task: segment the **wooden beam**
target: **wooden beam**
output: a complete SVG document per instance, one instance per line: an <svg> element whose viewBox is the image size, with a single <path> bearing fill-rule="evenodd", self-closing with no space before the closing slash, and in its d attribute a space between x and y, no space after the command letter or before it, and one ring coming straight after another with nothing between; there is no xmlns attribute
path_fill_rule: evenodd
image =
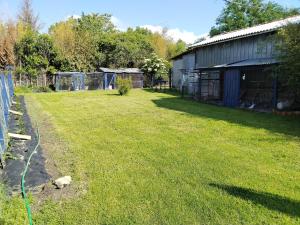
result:
<svg viewBox="0 0 300 225"><path fill-rule="evenodd" d="M27 135L23 135L11 133L8 133L8 136L15 139L30 140L31 140L31 136Z"/></svg>
<svg viewBox="0 0 300 225"><path fill-rule="evenodd" d="M18 115L22 116L24 114L22 113L17 111L11 110L9 110L9 112L15 115Z"/></svg>

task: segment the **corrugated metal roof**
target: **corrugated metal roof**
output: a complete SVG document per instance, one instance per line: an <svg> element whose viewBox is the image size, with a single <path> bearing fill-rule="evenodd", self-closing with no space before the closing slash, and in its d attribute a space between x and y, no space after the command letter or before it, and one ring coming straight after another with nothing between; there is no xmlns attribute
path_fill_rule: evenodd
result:
<svg viewBox="0 0 300 225"><path fill-rule="evenodd" d="M252 36L257 35L263 33L271 32L279 29L291 23L293 24L300 23L300 15L292 17L289 17L289 18L277 21L252 27L239 30L219 35L213 37L194 44L189 47L189 49L191 49L199 47L213 44L217 43L236 39L248 36Z"/></svg>
<svg viewBox="0 0 300 225"><path fill-rule="evenodd" d="M136 68L123 68L115 69L105 68L101 67L100 70L101 71L107 73L142 73L142 71L140 69Z"/></svg>
<svg viewBox="0 0 300 225"><path fill-rule="evenodd" d="M277 59L273 58L261 58L259 59L251 59L235 62L227 64L218 65L210 67L202 68L197 68L201 70L210 69L210 70L212 69L229 68L238 67L255 66L266 65L270 65L275 64L280 62Z"/></svg>
<svg viewBox="0 0 300 225"><path fill-rule="evenodd" d="M82 72L58 72L54 74L59 75L63 75L68 76L66 75L80 74L85 74Z"/></svg>
<svg viewBox="0 0 300 225"><path fill-rule="evenodd" d="M244 60L242 61L229 64L228 63L226 67L236 67L251 66L268 65L279 63L279 61L277 59L273 58L263 58L259 59L252 59Z"/></svg>

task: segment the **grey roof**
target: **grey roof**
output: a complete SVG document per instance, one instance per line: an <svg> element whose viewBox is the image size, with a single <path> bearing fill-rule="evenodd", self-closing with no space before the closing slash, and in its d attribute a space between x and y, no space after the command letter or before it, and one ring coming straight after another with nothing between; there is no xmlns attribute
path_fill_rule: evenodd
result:
<svg viewBox="0 0 300 225"><path fill-rule="evenodd" d="M213 44L227 41L245 37L252 36L264 33L268 33L274 31L275 31L289 24L293 24L300 23L300 15L296 16L290 17L289 18L281 20L276 21L269 23L256 26L235 31L215 36L211 38L206 39L200 42L194 44L189 47L189 49L193 49L194 48Z"/></svg>
<svg viewBox="0 0 300 225"><path fill-rule="evenodd" d="M261 58L259 59L251 59L235 62L234 62L227 64L218 65L210 67L202 68L197 68L200 69L213 69L228 68L241 67L252 66L269 65L276 64L280 62L277 59L273 58Z"/></svg>
<svg viewBox="0 0 300 225"><path fill-rule="evenodd" d="M123 68L115 69L105 68L101 67L100 70L101 71L107 73L144 73L138 68Z"/></svg>
<svg viewBox="0 0 300 225"><path fill-rule="evenodd" d="M82 72L58 72L54 74L59 75L67 75L65 76L76 74L85 74Z"/></svg>

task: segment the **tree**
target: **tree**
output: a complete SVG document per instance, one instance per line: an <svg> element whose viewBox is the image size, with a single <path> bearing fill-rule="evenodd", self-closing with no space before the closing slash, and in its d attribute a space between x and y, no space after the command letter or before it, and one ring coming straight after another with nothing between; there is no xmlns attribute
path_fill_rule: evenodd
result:
<svg viewBox="0 0 300 225"><path fill-rule="evenodd" d="M38 15L35 15L32 8L32 1L30 0L23 0L23 4L20 11L18 16L19 22L23 24L25 29L30 29L34 31L38 31L40 27Z"/></svg>
<svg viewBox="0 0 300 225"><path fill-rule="evenodd" d="M75 56L76 54L75 50L76 46L76 34L75 32L76 20L70 17L67 21L63 21L55 24L50 27L49 30L49 34L52 40L55 47L59 52L60 57L64 58L65 63L63 64L69 64L64 66L60 66L62 70L62 71L71 70L75 70L76 66Z"/></svg>
<svg viewBox="0 0 300 225"><path fill-rule="evenodd" d="M63 60L59 56L57 51L54 46L52 39L46 34L39 34L36 32L28 31L21 40L16 43L15 48L15 54L17 59L18 65L17 70L19 74L25 74L29 78L31 82L40 74L45 74L51 75L64 64Z"/></svg>
<svg viewBox="0 0 300 225"><path fill-rule="evenodd" d="M240 29L254 26L260 24L270 22L276 20L285 18L289 16L295 15L300 13L299 9L292 8L290 9L285 8L278 4L273 2L268 2L266 3L262 0L225 0L225 7L220 15L217 19L216 26L212 27L210 32L210 36L212 36L226 32L232 31Z"/></svg>
<svg viewBox="0 0 300 225"><path fill-rule="evenodd" d="M186 43L184 41L180 40L179 39L176 43L172 42L171 41L168 45L168 50L166 59L169 60L173 57L178 55L185 51L187 47Z"/></svg>
<svg viewBox="0 0 300 225"><path fill-rule="evenodd" d="M15 63L14 46L16 42L17 38L17 28L15 24L11 21L9 21L5 23L0 23L0 68L3 69L8 65L14 65Z"/></svg>
<svg viewBox="0 0 300 225"><path fill-rule="evenodd" d="M279 46L279 50L280 54L278 56L281 63L279 67L279 71L278 72L280 80L287 82L290 89L295 95L295 99L299 101L300 93L300 35L299 37L300 29L300 24L291 24L284 28L278 33L279 39L280 37L281 42Z"/></svg>
<svg viewBox="0 0 300 225"><path fill-rule="evenodd" d="M150 87L153 87L154 85L154 80L157 79L162 79L168 72L168 63L167 61L163 59L158 57L154 52L150 57L145 59L142 68L143 71L146 76L147 80L146 79L146 84L150 85Z"/></svg>
<svg viewBox="0 0 300 225"><path fill-rule="evenodd" d="M144 30L140 29L133 29L129 28L126 32L118 32L114 34L109 36L107 39L102 41L102 45L101 49L106 57L106 61L105 66L112 67L138 67L142 66L145 56L149 55L154 52L154 50L149 40L148 33L144 32Z"/></svg>

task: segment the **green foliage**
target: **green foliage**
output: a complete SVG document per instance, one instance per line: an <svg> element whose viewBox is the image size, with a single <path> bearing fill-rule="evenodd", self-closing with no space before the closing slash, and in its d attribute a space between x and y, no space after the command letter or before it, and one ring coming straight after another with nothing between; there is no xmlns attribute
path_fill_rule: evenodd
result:
<svg viewBox="0 0 300 225"><path fill-rule="evenodd" d="M167 77L168 73L168 69L170 66L170 65L167 61L163 59L158 57L157 55L153 53L150 57L145 59L142 68L142 70L146 76L146 80L145 85L153 87L155 78L156 79L163 79Z"/></svg>
<svg viewBox="0 0 300 225"><path fill-rule="evenodd" d="M52 92L52 89L48 88L50 87L40 86L33 86L32 88L32 92L40 93L43 92Z"/></svg>
<svg viewBox="0 0 300 225"><path fill-rule="evenodd" d="M0 182L0 224L6 225L25 224L27 221L27 215L25 207L22 199L21 196L11 197L9 197L4 186Z"/></svg>
<svg viewBox="0 0 300 225"><path fill-rule="evenodd" d="M279 67L279 71L278 74L280 79L287 81L289 87L293 90L296 95L300 93L300 35L299 37L300 31L300 24L291 24L280 31L278 35L280 39L279 51L280 53L278 57L281 63Z"/></svg>
<svg viewBox="0 0 300 225"><path fill-rule="evenodd" d="M59 57L58 53L53 44L53 42L50 36L46 34L39 34L36 32L28 31L19 42L16 43L15 48L15 52L17 59L16 59L18 66L16 71L20 74L24 74L30 78L31 80L36 78L39 74L43 73L50 74L54 74L60 67L63 63Z"/></svg>
<svg viewBox="0 0 300 225"><path fill-rule="evenodd" d="M36 92L34 93L47 92L52 92L52 89L48 87L40 86L33 86L29 85L31 86L19 86L15 88L15 92L18 94L24 94L31 93Z"/></svg>
<svg viewBox="0 0 300 225"><path fill-rule="evenodd" d="M107 14L82 14L81 18L77 19L71 18L69 20L57 23L50 28L49 32L54 41L55 45L61 53L63 59L67 59L68 63L65 65L70 65L73 70L86 71L95 71L102 67L109 67L113 68L122 67L142 67L144 58L155 52L162 58L169 60L172 57L182 52L186 49L186 44L182 41L175 42L163 34L153 33L146 29L137 27L136 29L129 28L127 31L118 31L111 21L111 16Z"/></svg>
<svg viewBox="0 0 300 225"><path fill-rule="evenodd" d="M210 36L212 36L226 32L232 31L244 28L253 26L264 23L270 22L276 20L285 18L289 16L296 15L300 13L299 9L292 8L290 9L285 8L278 4L273 2L268 2L266 3L262 0L234 0L230 1L226 1L226 5L221 14L217 19L216 26L212 28L210 32Z"/></svg>
<svg viewBox="0 0 300 225"><path fill-rule="evenodd" d="M16 86L14 90L16 94L22 94L31 93L32 92L32 88L27 86Z"/></svg>
<svg viewBox="0 0 300 225"><path fill-rule="evenodd" d="M117 83L118 91L121 96L126 95L127 95L132 87L132 82L131 78L127 78L117 77Z"/></svg>

